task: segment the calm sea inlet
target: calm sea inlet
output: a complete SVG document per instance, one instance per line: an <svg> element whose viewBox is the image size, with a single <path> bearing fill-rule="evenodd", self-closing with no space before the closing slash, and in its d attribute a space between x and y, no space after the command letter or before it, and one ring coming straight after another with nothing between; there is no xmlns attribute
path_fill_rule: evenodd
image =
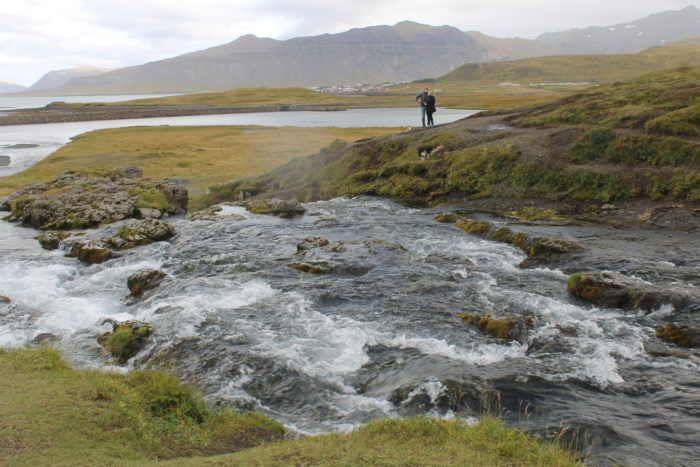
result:
<svg viewBox="0 0 700 467"><path fill-rule="evenodd" d="M9 156L9 164L0 165L0 176L11 175L32 166L70 141L72 137L86 132L100 129L136 126L159 126L164 125L183 126L235 125L291 126L304 127L406 127L420 125L420 110L416 108L387 108L385 109L356 109L340 111L305 111L271 112L137 119L131 119L8 126L0 126L0 156ZM435 116L436 124L447 123L472 115L479 111L440 108ZM25 108L30 105L41 106L53 101L87 96L57 96L49 98L31 98L36 100L29 102L15 103L13 108ZM90 96L92 101L106 101L105 97L117 96ZM11 98L2 98L0 102L0 106L11 107L7 102ZM135 98L132 96L121 96L121 100Z"/></svg>

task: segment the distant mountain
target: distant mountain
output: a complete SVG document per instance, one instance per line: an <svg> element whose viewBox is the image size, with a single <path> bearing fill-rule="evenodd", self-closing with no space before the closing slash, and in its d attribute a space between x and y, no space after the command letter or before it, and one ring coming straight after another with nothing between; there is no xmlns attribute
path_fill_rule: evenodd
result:
<svg viewBox="0 0 700 467"><path fill-rule="evenodd" d="M57 88L62 86L70 80L77 77L97 76L111 70L103 68L85 66L74 68L61 70L51 71L47 73L35 83L26 90L31 91L38 91Z"/></svg>
<svg viewBox="0 0 700 467"><path fill-rule="evenodd" d="M454 27L447 26L435 27L409 22L402 22L392 26L376 26L351 30L341 33L291 39L286 41L263 39L250 35L244 36L228 44L168 59L113 71L97 77L74 79L66 84L65 90L85 92L162 92L218 90L238 87L259 86L284 87L413 80L443 74L466 62L489 60L489 52L473 39Z"/></svg>
<svg viewBox="0 0 700 467"><path fill-rule="evenodd" d="M693 6L679 11L669 11L619 25L544 34L534 40L493 38L477 32L463 32L451 26L434 27L407 21L391 26L376 26L354 29L341 33L298 38L282 41L246 35L228 44L167 59L107 72L95 76L71 78L56 93L140 93L213 91L242 87L279 87L407 81L443 75L466 63L492 62L520 58L552 55L630 53L674 41L700 36L700 11Z"/></svg>
<svg viewBox="0 0 700 467"><path fill-rule="evenodd" d="M590 27L583 29L574 29L563 32L542 34L536 39L538 43L553 47L564 49L570 54L605 54L637 52L656 45L663 45L683 39L691 38L700 36L700 10L692 5L681 10L669 11L651 15L645 18L626 23L605 27Z"/></svg>
<svg viewBox="0 0 700 467"><path fill-rule="evenodd" d="M4 81L0 81L0 93L8 93L21 92L26 90L27 88L21 85L14 83Z"/></svg>

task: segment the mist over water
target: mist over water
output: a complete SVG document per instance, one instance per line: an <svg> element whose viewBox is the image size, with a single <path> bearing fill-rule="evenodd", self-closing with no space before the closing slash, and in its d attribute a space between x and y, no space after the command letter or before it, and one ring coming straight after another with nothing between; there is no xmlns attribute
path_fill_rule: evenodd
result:
<svg viewBox="0 0 700 467"><path fill-rule="evenodd" d="M0 294L12 298L11 305L0 308L0 347L24 346L42 334L51 336L77 367L110 366L95 338L110 327L99 323L105 318L142 320L152 324L156 332L147 348L129 362L130 366L165 365L199 386L212 403L264 411L299 432L347 431L374 418L419 415L470 420L497 406L509 422L552 437L565 425L580 434L579 448L595 463L692 465L699 455L700 423L697 354L685 359L651 356L645 346L654 341L653 317L615 309L603 309L577 301L566 293L567 274L554 268L518 269L524 254L516 248L466 234L453 226L432 221L435 210L410 209L385 200L362 198L308 203L306 216L290 220L250 214L240 208L226 207L224 213L244 215L244 219L225 218L219 222L172 219L178 235L171 243L158 243L122 252L121 257L88 267L57 252L46 252L31 238L36 232L0 221ZM616 258L617 269L655 283L697 280L698 258L686 253L657 255L648 245L657 244L666 252L688 240L680 233L648 237L640 246L647 254ZM351 242L357 254L340 256L334 274L318 275L292 269L297 244L310 235L320 235L333 242L383 240L370 250ZM466 312L504 317L530 317L535 323L525 343L507 342L487 336L455 315ZM153 293L133 305L126 301L128 275L142 268L162 269L170 277ZM569 227L571 235L604 237L612 246L624 234L602 227ZM598 259L582 257L573 267L591 270ZM656 310L663 317L674 310Z"/></svg>

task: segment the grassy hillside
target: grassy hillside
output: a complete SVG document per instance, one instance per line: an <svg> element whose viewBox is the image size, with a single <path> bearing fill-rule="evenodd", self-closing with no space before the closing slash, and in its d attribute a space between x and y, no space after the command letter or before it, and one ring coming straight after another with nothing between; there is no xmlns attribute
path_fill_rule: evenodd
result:
<svg viewBox="0 0 700 467"><path fill-rule="evenodd" d="M552 443L537 441L518 430L508 429L498 420L486 418L471 428L460 423L418 419L401 421L393 420L375 422L349 435L330 435L269 443L282 438L285 430L280 424L258 413L213 412L192 387L184 385L166 371L140 370L124 374L70 369L57 352L49 348L34 350L0 351L0 375L4 384L0 396L0 458L3 465L25 466L124 465L216 465L257 466L290 465L307 466L408 465L462 466L473 465L525 465L574 466L573 456ZM249 450L254 445L261 449Z"/></svg>
<svg viewBox="0 0 700 467"><path fill-rule="evenodd" d="M524 126L540 127L556 125L595 125L608 127L640 129L652 134L700 136L700 67L695 67L652 73L635 79L585 91L566 98L561 101L532 110L513 120Z"/></svg>
<svg viewBox="0 0 700 467"><path fill-rule="evenodd" d="M457 82L488 81L515 82L523 84L534 83L584 82L597 83L609 83L615 81L629 79L656 70L694 65L700 62L700 43L690 41L687 43L662 47L654 47L636 54L600 55L563 55L532 58L503 62L465 64L437 80L442 84Z"/></svg>
<svg viewBox="0 0 700 467"><path fill-rule="evenodd" d="M48 182L63 170L87 170L137 166L141 167L146 177L161 178L165 177L187 179L188 188L195 194L204 192L207 186L228 181L232 179L266 172L295 158L312 154L336 139L353 140L395 133L399 129L385 128L315 128L238 126L182 127L161 126L157 127L132 127L94 131L77 136L68 144L34 166L18 174L0 178L0 197L13 192L32 182Z"/></svg>
<svg viewBox="0 0 700 467"><path fill-rule="evenodd" d="M695 136L699 129L698 100L700 93L699 68L693 68L649 75L630 82L607 85L547 105L509 116L478 116L451 124L367 141L352 145L334 145L311 157L294 161L262 176L211 188L208 203L234 198L242 189L253 194L293 197L305 201L348 195L370 194L429 204L438 204L457 200L495 197L508 198L537 198L559 202L565 201L585 205L635 199L700 201L700 144Z"/></svg>

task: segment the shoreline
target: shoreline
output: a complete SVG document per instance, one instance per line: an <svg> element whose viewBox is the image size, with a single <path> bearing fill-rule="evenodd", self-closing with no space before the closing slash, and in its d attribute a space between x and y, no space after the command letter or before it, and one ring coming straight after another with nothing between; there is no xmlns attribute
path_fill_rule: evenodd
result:
<svg viewBox="0 0 700 467"><path fill-rule="evenodd" d="M379 106L386 107L386 103L378 103L374 106L370 103L304 104L279 104L252 106L227 106L219 107L203 105L145 105L141 106L131 105L50 105L36 109L13 109L0 112L0 126L6 126L91 121L133 119L207 115L297 111L325 111L334 112L352 109L373 108Z"/></svg>

